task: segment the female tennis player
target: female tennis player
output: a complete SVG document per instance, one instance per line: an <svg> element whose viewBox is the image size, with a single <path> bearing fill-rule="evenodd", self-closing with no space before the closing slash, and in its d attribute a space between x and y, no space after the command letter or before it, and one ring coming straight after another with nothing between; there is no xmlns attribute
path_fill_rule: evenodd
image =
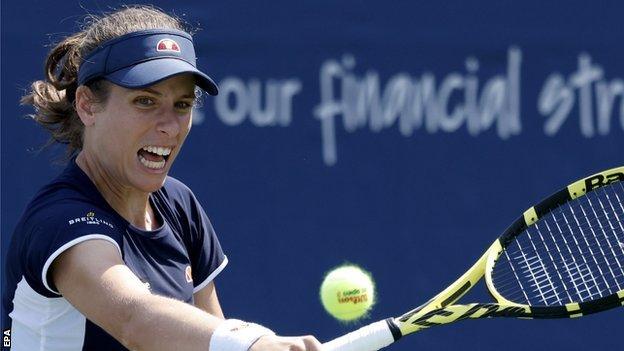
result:
<svg viewBox="0 0 624 351"><path fill-rule="evenodd" d="M200 88L211 95L217 95L217 86L209 76L197 69L193 41L179 20L151 7L128 7L94 20L84 30L65 39L52 49L46 61L46 79L35 83L22 101L35 107L34 119L50 131L52 141L67 144L71 160L61 175L42 188L30 202L16 228L9 248L3 288L3 319L4 345L14 350L196 350L225 351L319 350L321 346L314 337L280 337L265 327L233 319L224 319L215 288L214 279L228 263L209 220L191 190L179 181L167 175L191 128L192 110Z"/></svg>

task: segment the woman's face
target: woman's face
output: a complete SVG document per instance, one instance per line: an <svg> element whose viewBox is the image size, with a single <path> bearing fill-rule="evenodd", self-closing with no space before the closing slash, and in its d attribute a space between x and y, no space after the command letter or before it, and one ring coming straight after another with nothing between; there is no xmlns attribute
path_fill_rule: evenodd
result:
<svg viewBox="0 0 624 351"><path fill-rule="evenodd" d="M105 181L112 182L114 186L130 187L143 192L154 192L163 185L165 178L191 127L191 113L195 98L195 81L192 75L185 74L176 76L144 89L128 89L112 84L107 101L94 111L93 124L85 128L83 151L89 153L88 157L97 159L96 164L100 167L99 172L105 174Z"/></svg>

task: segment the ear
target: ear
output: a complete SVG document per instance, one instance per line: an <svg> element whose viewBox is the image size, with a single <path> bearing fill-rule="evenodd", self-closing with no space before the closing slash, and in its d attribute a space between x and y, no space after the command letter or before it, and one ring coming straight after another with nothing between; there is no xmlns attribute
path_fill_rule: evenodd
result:
<svg viewBox="0 0 624 351"><path fill-rule="evenodd" d="M76 91L75 98L75 108L78 115L81 120L85 126L92 126L95 122L95 100L93 92L89 88L85 86L79 86Z"/></svg>

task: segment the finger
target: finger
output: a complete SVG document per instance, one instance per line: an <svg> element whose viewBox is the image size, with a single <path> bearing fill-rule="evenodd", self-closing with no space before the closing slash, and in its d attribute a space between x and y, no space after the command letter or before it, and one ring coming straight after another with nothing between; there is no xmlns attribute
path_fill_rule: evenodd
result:
<svg viewBox="0 0 624 351"><path fill-rule="evenodd" d="M305 346L305 350L308 351L321 351L322 349L322 345L313 335L302 336L302 340Z"/></svg>

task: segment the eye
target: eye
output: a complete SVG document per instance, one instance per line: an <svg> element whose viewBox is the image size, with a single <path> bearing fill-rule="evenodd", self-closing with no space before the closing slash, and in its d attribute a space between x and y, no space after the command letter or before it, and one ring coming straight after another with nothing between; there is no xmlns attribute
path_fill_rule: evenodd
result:
<svg viewBox="0 0 624 351"><path fill-rule="evenodd" d="M191 109L194 105L194 101L179 101L175 103L175 108L179 110L187 110Z"/></svg>
<svg viewBox="0 0 624 351"><path fill-rule="evenodd" d="M154 99L150 97L144 96L140 96L134 99L134 103L142 107L149 107L154 105L155 103Z"/></svg>

